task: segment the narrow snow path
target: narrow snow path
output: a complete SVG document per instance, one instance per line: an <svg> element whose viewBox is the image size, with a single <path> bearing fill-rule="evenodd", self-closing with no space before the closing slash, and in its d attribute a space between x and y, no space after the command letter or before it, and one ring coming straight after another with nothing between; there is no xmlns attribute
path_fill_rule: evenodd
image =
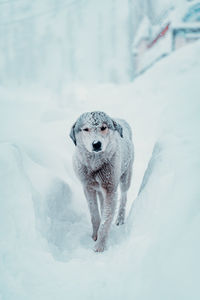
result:
<svg viewBox="0 0 200 300"><path fill-rule="evenodd" d="M89 299L186 299L190 296L198 294L198 279L200 242L196 238L199 234L199 156L200 144L198 139L200 90L199 85L200 63L199 55L200 44L196 43L163 60L148 72L136 80L133 84L118 86L113 85L87 86L76 85L68 87L58 95L19 90L14 93L1 89L0 117L4 125L0 129L0 198L1 202L0 221L0 299L7 300L18 299L22 300ZM132 185L128 194L129 213L126 225L119 228L113 224L109 239L108 250L99 255L92 251L93 244L88 210L81 186L74 174L71 159L74 146L69 137L70 127L80 113L92 110L103 110L112 116L126 119L133 129L134 142L136 151ZM137 195L146 169L146 173L139 196ZM44 101L41 107L41 97Z"/></svg>

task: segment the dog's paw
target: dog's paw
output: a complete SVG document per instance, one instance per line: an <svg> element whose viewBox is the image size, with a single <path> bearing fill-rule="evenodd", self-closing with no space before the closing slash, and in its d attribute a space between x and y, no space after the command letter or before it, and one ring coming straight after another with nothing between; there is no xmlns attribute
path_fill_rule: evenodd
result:
<svg viewBox="0 0 200 300"><path fill-rule="evenodd" d="M95 241L97 241L97 234L92 234L92 239Z"/></svg>
<svg viewBox="0 0 200 300"><path fill-rule="evenodd" d="M115 223L117 226L125 224L124 223L124 218L120 216L121 217L118 217Z"/></svg>
<svg viewBox="0 0 200 300"><path fill-rule="evenodd" d="M97 243L94 247L93 250L96 252L104 252L105 248L105 246L106 245L102 244Z"/></svg>
<svg viewBox="0 0 200 300"><path fill-rule="evenodd" d="M124 209L120 209L115 223L117 226L122 225L124 224L125 218L125 210Z"/></svg>

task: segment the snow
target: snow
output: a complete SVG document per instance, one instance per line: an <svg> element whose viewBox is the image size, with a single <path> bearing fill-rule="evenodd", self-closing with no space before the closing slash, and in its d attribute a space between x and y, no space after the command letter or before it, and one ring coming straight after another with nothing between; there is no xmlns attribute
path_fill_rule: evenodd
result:
<svg viewBox="0 0 200 300"><path fill-rule="evenodd" d="M172 24L173 28L178 29L193 29L195 31L199 30L200 25L199 22L185 23L187 22L175 22Z"/></svg>
<svg viewBox="0 0 200 300"><path fill-rule="evenodd" d="M149 30L150 24L150 23L147 17L144 17L140 25L136 35L134 39L133 45L133 50L135 54L136 50L134 48L137 47L141 40L147 40L147 42L150 38Z"/></svg>
<svg viewBox="0 0 200 300"><path fill-rule="evenodd" d="M135 31L137 16L130 20L129 4L128 0L124 1L124 5L121 5L121 1L89 1L81 0L77 1L73 0L54 0L16 1L8 0L0 2L0 65L4 72L0 74L0 81L7 85L10 82L17 85L26 82L27 85L33 82L41 83L45 86L50 88L53 86L58 89L67 82L80 81L105 82L110 81L117 82L122 81L127 82L130 78L128 71L130 71L131 52L128 46L129 42L133 37L129 37L129 29ZM120 40L120 47L118 47L118 40Z"/></svg>
<svg viewBox="0 0 200 300"><path fill-rule="evenodd" d="M17 0L2 0L0 3L0 66L2 71L0 74L0 82L6 85L12 84L16 86L23 84L29 85L35 82L51 89L53 87L59 91L66 82L99 82L103 83L112 82L116 83L129 82L134 76L134 58L132 52L132 44L141 18L145 15L149 17L153 23L159 23L168 10L170 0L123 0L123 6L121 0L109 1L103 0L99 1L73 0L37 0L33 1Z"/></svg>
<svg viewBox="0 0 200 300"><path fill-rule="evenodd" d="M199 289L200 249L199 237L200 231L199 192L200 161L199 157L200 145L198 133L199 129L200 90L199 85L200 63L200 43L198 42L179 50L161 61L132 83L124 85L69 85L62 89L59 94L50 90L42 90L40 86L11 89L1 87L0 114L1 123L0 132L0 199L1 203L0 220L0 300L86 299L150 299L198 299L200 295ZM114 117L125 118L132 126L135 149L134 174L131 188L128 194L129 208L126 225L118 227L113 224L110 234L108 248L103 254L97 254L92 251L91 227L87 205L79 182L73 172L71 159L74 147L69 135L71 125L83 111L102 110Z"/></svg>

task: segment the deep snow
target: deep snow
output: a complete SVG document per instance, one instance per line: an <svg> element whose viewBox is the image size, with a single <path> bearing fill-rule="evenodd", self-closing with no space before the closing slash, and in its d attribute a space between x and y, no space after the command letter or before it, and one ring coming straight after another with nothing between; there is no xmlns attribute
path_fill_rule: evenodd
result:
<svg viewBox="0 0 200 300"><path fill-rule="evenodd" d="M200 219L199 208L200 146L199 135L200 89L199 85L200 69L200 43L195 43L164 59L130 85L108 85L86 86L76 85L66 86L59 95L37 88L10 90L1 88L0 115L1 122L0 133L0 199L1 203L0 218L0 300L70 299L155 299L200 299L199 286ZM92 250L91 228L87 206L80 184L73 173L71 158L74 146L69 137L70 126L81 112L93 110L102 110L114 117L124 118L132 125L135 148L134 174L131 188L128 195L130 212L125 225L119 228L113 224L110 234L108 250L102 254L96 254Z"/></svg>

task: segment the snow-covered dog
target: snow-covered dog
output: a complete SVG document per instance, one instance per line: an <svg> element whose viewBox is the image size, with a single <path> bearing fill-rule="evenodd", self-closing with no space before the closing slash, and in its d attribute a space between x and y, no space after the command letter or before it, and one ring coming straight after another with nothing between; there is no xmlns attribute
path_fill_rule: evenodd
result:
<svg viewBox="0 0 200 300"><path fill-rule="evenodd" d="M103 112L97 111L93 112L87 112L81 115L72 127L70 136L76 146L76 150L73 159L74 170L81 182L86 196L90 212L93 231L92 237L96 242L94 250L98 252L104 251L109 230L115 211L117 196L117 190L119 183L121 191L120 205L116 223L118 225L123 224L125 216L125 208L127 200L127 190L129 189L132 173L132 167L134 155L133 148L131 128L124 120L118 119L113 119ZM100 202L101 214L101 218L99 212L97 200Z"/></svg>

